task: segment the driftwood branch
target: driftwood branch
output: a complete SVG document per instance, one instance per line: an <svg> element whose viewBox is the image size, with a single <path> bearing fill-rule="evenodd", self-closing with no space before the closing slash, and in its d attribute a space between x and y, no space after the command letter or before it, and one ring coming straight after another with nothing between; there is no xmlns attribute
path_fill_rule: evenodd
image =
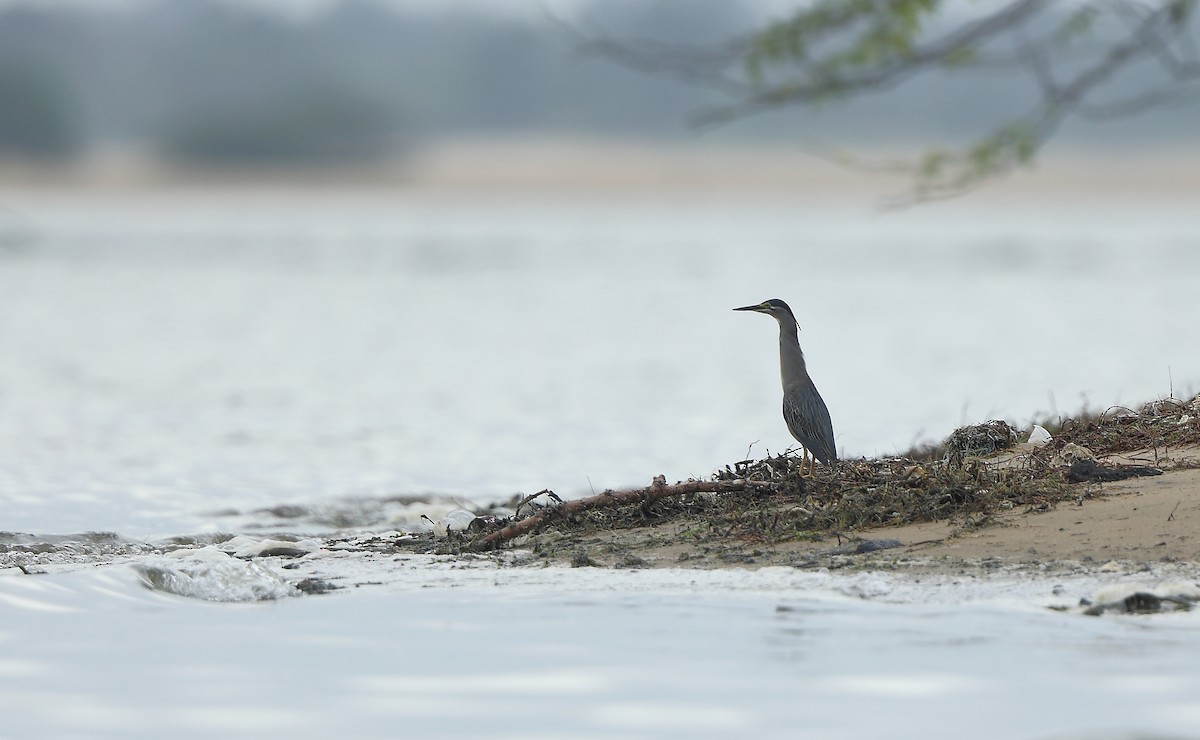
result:
<svg viewBox="0 0 1200 740"><path fill-rule="evenodd" d="M740 479L720 481L702 481L694 480L668 485L663 476L657 476L650 486L622 491L609 491L590 497L566 501L538 513L512 523L500 529L477 538L469 544L468 549L477 551L496 547L521 535L537 530L556 517L577 512L643 502L649 502L668 497L699 493L710 493L771 490L775 484L769 482Z"/></svg>

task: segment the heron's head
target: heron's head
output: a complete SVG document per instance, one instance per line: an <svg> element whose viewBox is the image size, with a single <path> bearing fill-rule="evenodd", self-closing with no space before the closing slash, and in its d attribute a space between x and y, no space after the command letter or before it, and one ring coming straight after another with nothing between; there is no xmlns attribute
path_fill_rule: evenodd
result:
<svg viewBox="0 0 1200 740"><path fill-rule="evenodd" d="M752 311L767 314L775 318L781 323L790 322L792 325L796 323L795 317L790 308L784 301L777 299L768 299L760 304L732 309L736 311Z"/></svg>

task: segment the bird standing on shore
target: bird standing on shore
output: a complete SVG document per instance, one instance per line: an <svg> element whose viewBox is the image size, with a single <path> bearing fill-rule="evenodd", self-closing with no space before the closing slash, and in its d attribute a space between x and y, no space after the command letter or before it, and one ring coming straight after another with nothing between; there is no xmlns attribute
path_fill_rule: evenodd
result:
<svg viewBox="0 0 1200 740"><path fill-rule="evenodd" d="M780 364L783 393L783 415L790 433L800 443L802 451L801 477L813 477L816 462L832 465L837 462L836 444L829 412L807 371L804 356L798 341L798 325L790 308L783 300L769 299L758 305L735 308L734 311L752 311L767 314L775 318L779 324ZM813 459L806 475L804 470L810 454Z"/></svg>

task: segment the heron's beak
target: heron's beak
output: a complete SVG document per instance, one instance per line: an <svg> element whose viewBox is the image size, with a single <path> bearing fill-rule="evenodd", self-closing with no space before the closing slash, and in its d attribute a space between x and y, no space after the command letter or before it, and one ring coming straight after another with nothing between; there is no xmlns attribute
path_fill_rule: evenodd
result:
<svg viewBox="0 0 1200 740"><path fill-rule="evenodd" d="M747 311L764 312L767 310L763 304L756 305L749 306L732 309L738 311Z"/></svg>

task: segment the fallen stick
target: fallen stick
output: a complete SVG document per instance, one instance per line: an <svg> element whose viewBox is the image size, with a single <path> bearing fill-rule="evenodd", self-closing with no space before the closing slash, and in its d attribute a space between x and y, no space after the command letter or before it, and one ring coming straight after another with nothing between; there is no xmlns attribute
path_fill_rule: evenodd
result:
<svg viewBox="0 0 1200 740"><path fill-rule="evenodd" d="M585 498L566 501L540 513L531 515L472 541L467 548L471 550L481 550L493 547L539 528L557 516L593 509L610 507L639 502L648 502L668 497L697 493L711 493L753 490L771 490L775 484L763 481L750 481L742 479L719 481L690 481L668 485L663 476L657 476L650 486L622 491L611 491Z"/></svg>

